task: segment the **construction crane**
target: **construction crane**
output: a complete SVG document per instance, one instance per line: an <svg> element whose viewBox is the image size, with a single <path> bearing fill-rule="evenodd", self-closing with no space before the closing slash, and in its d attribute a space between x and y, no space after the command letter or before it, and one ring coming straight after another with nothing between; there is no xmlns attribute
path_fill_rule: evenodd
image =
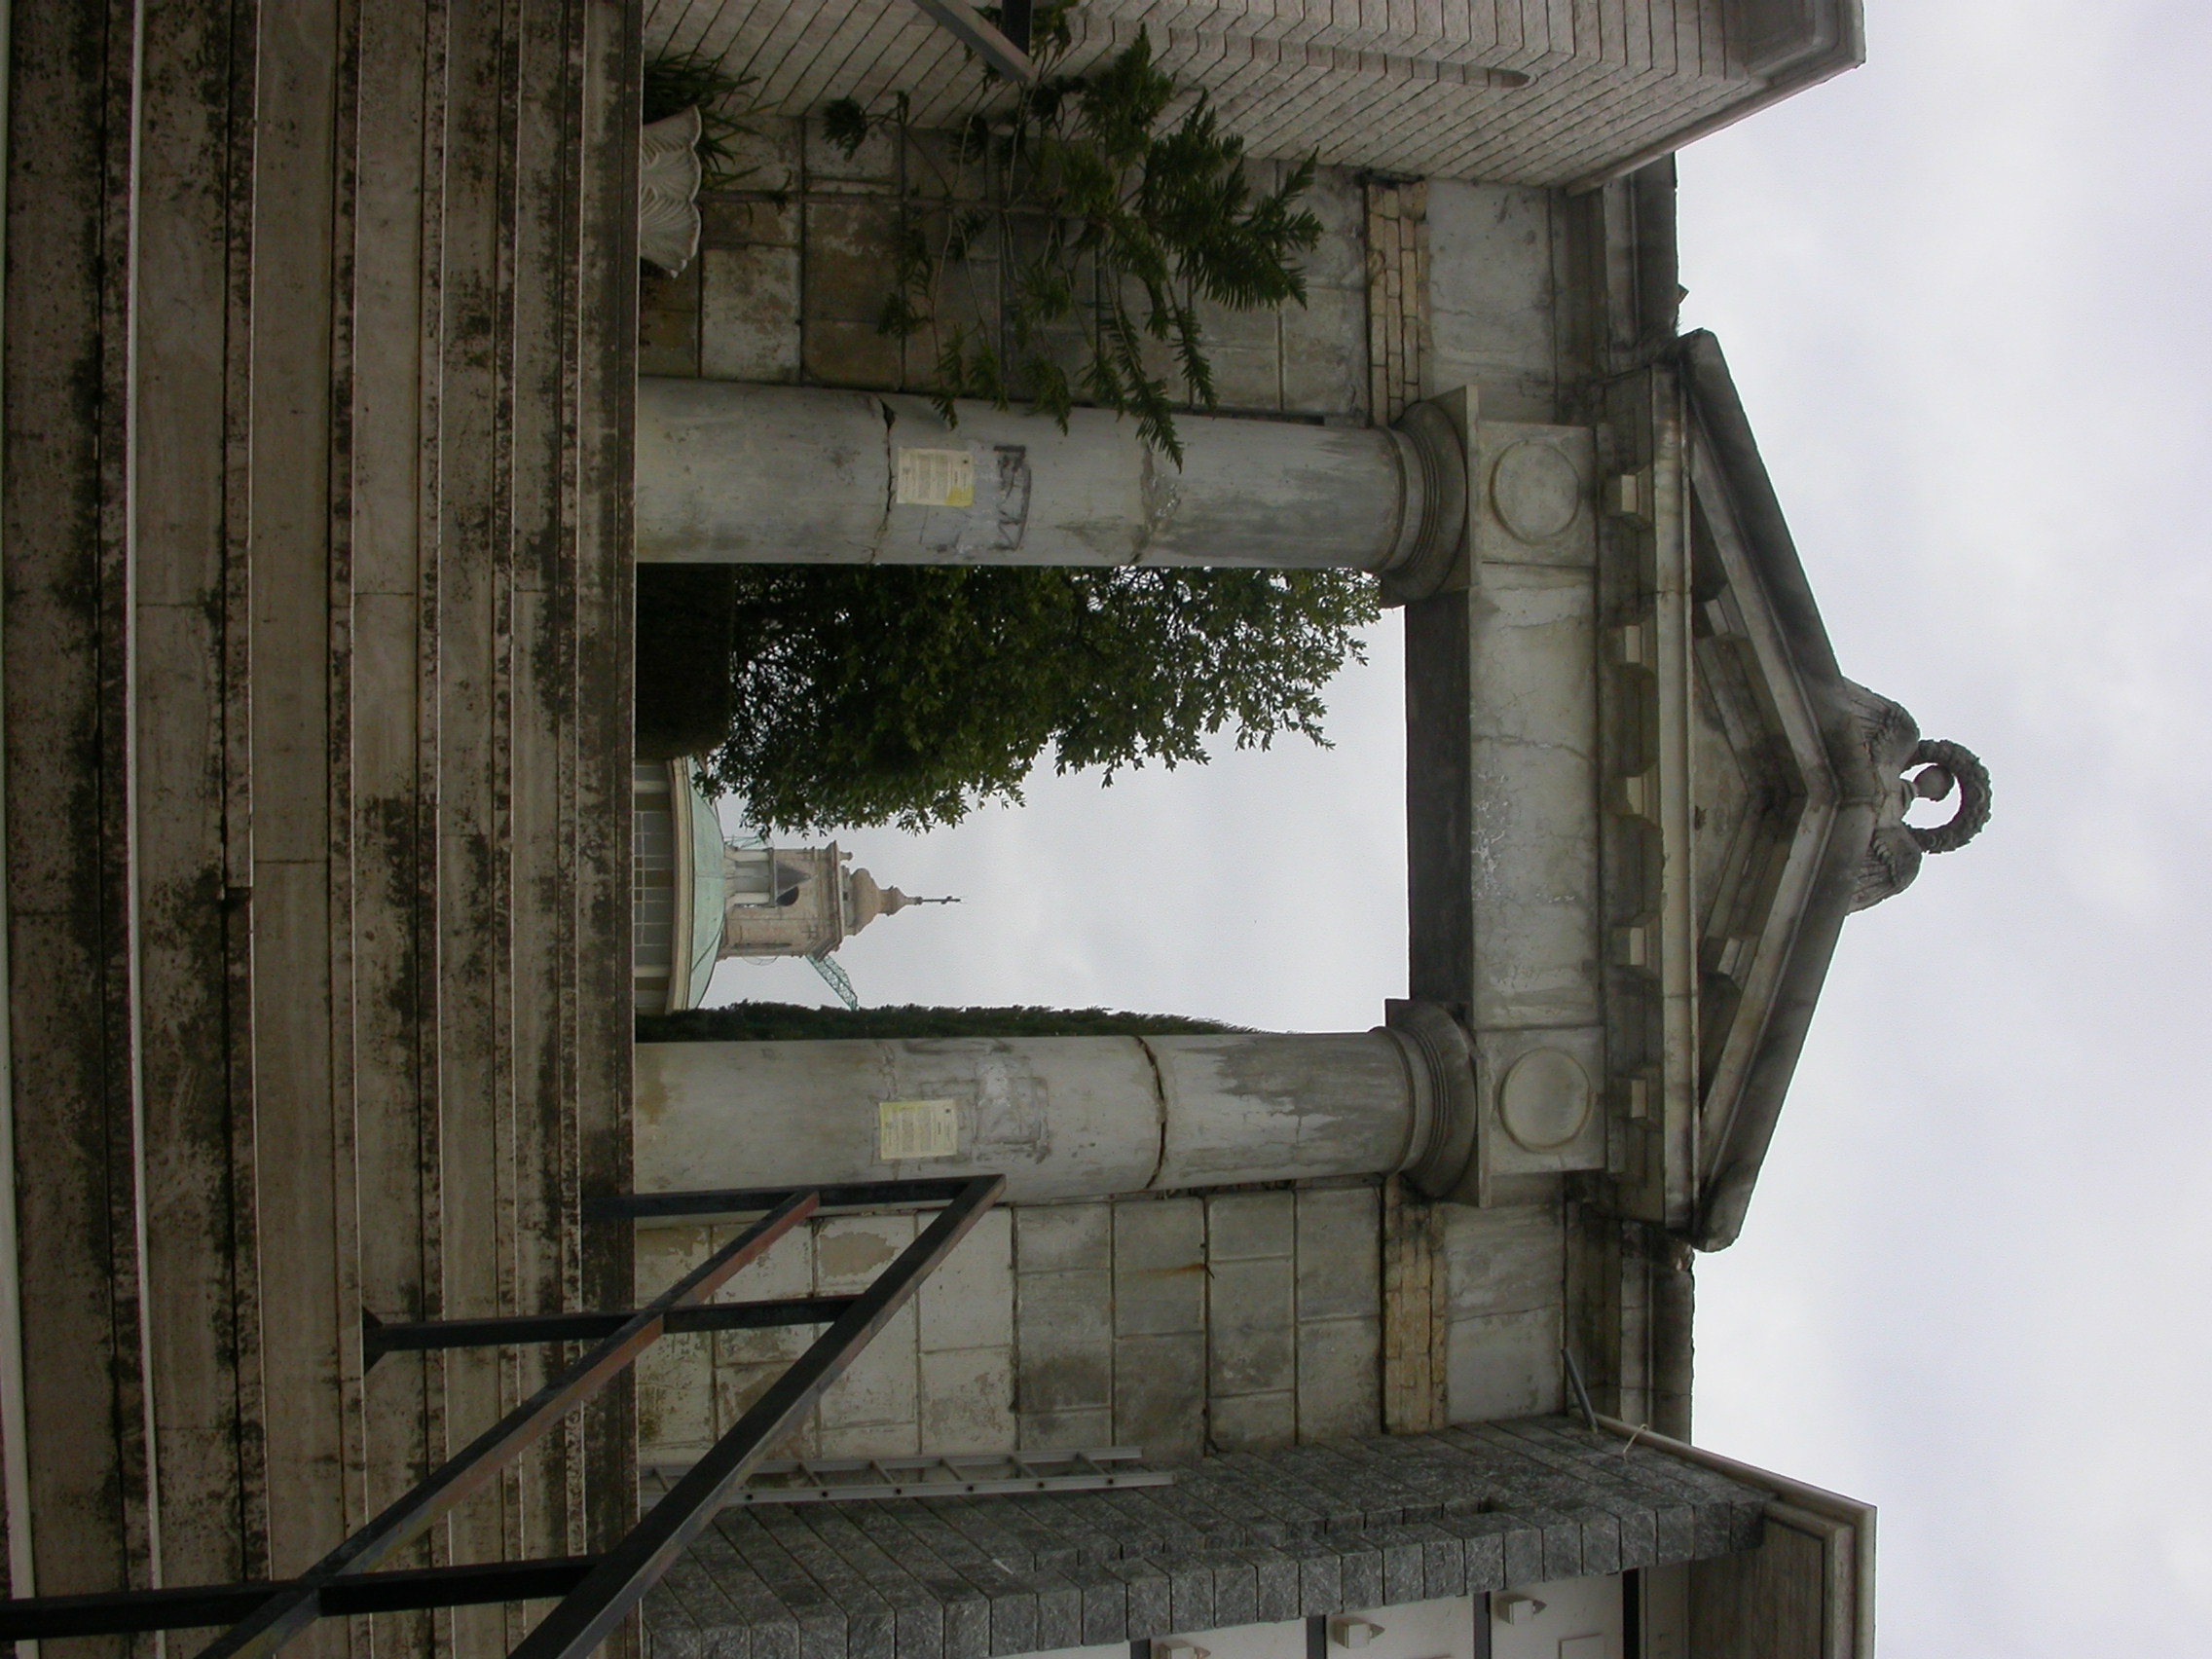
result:
<svg viewBox="0 0 2212 1659"><path fill-rule="evenodd" d="M858 1012L862 1006L850 978L840 965L827 954L806 957L817 973L848 1010Z"/></svg>

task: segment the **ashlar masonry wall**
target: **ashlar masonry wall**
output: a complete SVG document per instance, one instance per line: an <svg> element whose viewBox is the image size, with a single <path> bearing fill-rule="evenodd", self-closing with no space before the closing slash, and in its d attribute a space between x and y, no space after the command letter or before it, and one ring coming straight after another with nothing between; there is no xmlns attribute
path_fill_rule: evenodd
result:
<svg viewBox="0 0 2212 1659"><path fill-rule="evenodd" d="M820 121L759 121L760 136L742 142L738 187L702 195L702 253L681 276L645 279L640 374L863 387L879 390L928 390L936 349L925 334L903 344L878 332L902 220L902 188L927 192L935 135L921 135L907 154L894 137L876 133L850 159L821 137ZM1236 313L1200 306L1222 409L1234 412L1301 415L1364 423L1369 413L1366 201L1363 185L1346 169L1321 169L1305 203L1324 224L1322 243L1303 260L1309 301L1274 312ZM996 260L977 258L964 275L963 318L995 321L1003 271ZM1278 164L1252 163L1254 187L1272 189L1278 183Z"/></svg>
<svg viewBox="0 0 2212 1659"><path fill-rule="evenodd" d="M1324 226L1319 245L1302 258L1308 300L1273 313L1236 313L1201 307L1222 410L1352 423L1398 420L1409 402L1464 386L1479 386L1486 418L1544 422L1561 418L1560 359L1568 347L1559 296L1574 287L1568 203L1552 191L1504 185L1395 181L1324 166L1303 201ZM736 186L703 193L701 255L678 277L646 273L642 299L640 375L916 391L930 390L933 347L925 335L902 344L878 332L900 225L902 178L913 189L927 166L878 132L850 159L821 137L819 121L762 120L758 136L741 140ZM997 264L976 260L965 319L996 321ZM1254 186L1274 188L1279 165L1253 162Z"/></svg>
<svg viewBox="0 0 2212 1659"><path fill-rule="evenodd" d="M856 1456L1135 1445L1160 1460L1379 1433L1383 1427L1382 1186L1368 1183L1022 1205L990 1213L830 1392L780 1456ZM1441 1206L1446 1420L1467 1423L1561 1409L1560 1359L1569 1272L1567 1221L1556 1204L1493 1210ZM685 1464L729 1427L816 1332L798 1327L664 1337L640 1364L641 1462ZM914 1216L828 1217L792 1235L722 1290L727 1301L851 1293L914 1236ZM679 1225L638 1233L639 1295L647 1297L728 1236L722 1229Z"/></svg>

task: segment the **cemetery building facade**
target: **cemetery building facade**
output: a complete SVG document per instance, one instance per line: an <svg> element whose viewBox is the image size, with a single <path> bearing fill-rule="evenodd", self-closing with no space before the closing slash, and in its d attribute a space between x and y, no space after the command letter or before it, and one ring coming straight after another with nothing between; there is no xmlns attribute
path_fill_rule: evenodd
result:
<svg viewBox="0 0 2212 1659"><path fill-rule="evenodd" d="M1717 342L1677 329L1673 149L1859 60L1855 0L1656 0L1638 6L1078 5L1074 69L1148 36L1244 137L1260 177L1317 155L1306 305L1205 317L1222 393L1171 471L1108 416L939 415L913 350L877 331L905 140L827 143L822 104L903 96L924 124L977 93L979 17L954 0L629 7L592 0L452 14L368 1L281 21L255 9L16 18L9 80L4 540L8 1179L0 1183L0 1430L15 1599L219 1588L273 1620L297 1651L650 1653L949 1659L1106 1648L1275 1659L1372 1645L1381 1659L1871 1653L1873 1511L1691 1445L1693 1256L1735 1239L1843 924L1980 827L1987 777L1838 665ZM1410 927L1407 990L1361 1032L634 1046L643 837L630 730L637 561L1299 564L1373 571L1405 615ZM645 57L695 51L748 75L750 178L701 195L697 258L638 278L639 92ZM634 1309L652 1329L636 1366L364 1570L324 1567ZM779 1401L817 1332L877 1309L854 1346L602 1624L561 1622L669 1500ZM495 1563L529 1568L460 1603L346 1601L362 1582ZM669 1285L781 1314L657 1312ZM1919 796L1956 797L1950 825L1907 821Z"/></svg>

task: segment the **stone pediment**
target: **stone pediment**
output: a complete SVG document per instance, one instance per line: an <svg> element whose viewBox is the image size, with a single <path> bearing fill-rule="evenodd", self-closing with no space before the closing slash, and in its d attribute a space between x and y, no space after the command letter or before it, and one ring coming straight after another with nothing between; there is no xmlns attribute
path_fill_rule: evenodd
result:
<svg viewBox="0 0 2212 1659"><path fill-rule="evenodd" d="M1703 333L1685 341L1681 360L1689 540L1691 664L1689 798L1691 802L1698 1025L1696 1091L1697 1200L1694 1237L1709 1249L1735 1237L1852 894L1870 827L1849 750L1845 686L1715 341Z"/></svg>
<svg viewBox="0 0 2212 1659"><path fill-rule="evenodd" d="M1844 678L1716 340L1702 332L1680 341L1672 365L1651 372L1651 406L1661 422L1678 423L1678 441L1662 432L1655 461L1679 473L1675 492L1655 478L1655 495L1678 500L1682 586L1677 626L1685 636L1678 687L1658 686L1662 721L1678 709L1682 763L1670 769L1664 744L1652 785L1664 817L1670 796L1686 815L1686 891L1663 905L1661 952L1677 959L1692 994L1673 1012L1675 1062L1665 1116L1671 1126L1666 1219L1705 1249L1723 1247L1738 1235L1846 915L1908 884L1930 836L1903 829L1900 773L1929 750L1904 710ZM1980 778L1960 810L1966 834L1986 811L1986 778Z"/></svg>
<svg viewBox="0 0 2212 1659"><path fill-rule="evenodd" d="M1716 343L1704 333L1683 339L1669 358L1608 384L1591 425L1543 427L1482 421L1474 392L1443 399L1468 446L1467 558L1445 591L1408 607L1413 995L1456 1008L1474 1040L1479 1120L1473 1162L1451 1196L1481 1203L1528 1202L1559 1190L1716 1249L1737 1235L1846 914L1903 887L1940 836L1904 826L1902 772L1940 750L1975 775L1964 814L1986 812L1986 781L1965 752L1924 744L1904 711L1843 678ZM1586 1082L1590 1110L1571 1135L1564 1129Z"/></svg>

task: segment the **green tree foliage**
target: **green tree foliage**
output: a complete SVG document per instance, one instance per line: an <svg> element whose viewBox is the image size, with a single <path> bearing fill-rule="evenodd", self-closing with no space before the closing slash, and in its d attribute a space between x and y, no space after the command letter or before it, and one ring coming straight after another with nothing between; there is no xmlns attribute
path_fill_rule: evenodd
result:
<svg viewBox="0 0 2212 1659"><path fill-rule="evenodd" d="M639 1042L696 1041L756 1041L879 1038L1201 1035L1236 1032L1245 1028L1180 1016L1141 1014L1097 1009L1064 1010L1028 1006L998 1008L940 1008L910 1005L854 1010L765 1002L742 1002L724 1007L640 1017L636 1023Z"/></svg>
<svg viewBox="0 0 2212 1659"><path fill-rule="evenodd" d="M1207 738L1233 727L1238 747L1265 747L1286 730L1322 742L1323 687L1347 660L1365 660L1355 631L1380 613L1373 579L1356 572L1127 568L793 567L735 567L733 706L729 738L707 764L708 785L741 794L756 825L790 833L891 824L910 830L956 823L983 798L1014 797L1038 757L1050 749L1058 770L1161 763L1203 762Z"/></svg>
<svg viewBox="0 0 2212 1659"><path fill-rule="evenodd" d="M1184 398L1203 410L1215 407L1216 393L1198 318L1201 299L1236 312L1304 302L1307 289L1294 257L1318 243L1320 221L1296 205L1314 175L1310 159L1270 191L1255 192L1245 174L1242 141L1224 132L1203 92L1193 93L1179 123L1163 126L1180 90L1155 63L1147 33L1086 78L1052 76L1070 42L1065 3L1037 8L1031 51L1044 78L1014 92L991 82L948 147L910 143L904 95L878 117L844 99L825 111L825 133L852 155L875 127L897 129L903 153L934 177L907 208L893 291L878 326L896 339L926 335L932 344L938 410L951 422L955 397L986 399L1003 410L1018 396L1062 423L1079 400L1132 417L1141 441L1182 463L1171 383L1147 352L1147 340L1167 348ZM1006 273L989 296L975 291L984 265ZM1065 338L1072 328L1082 340L1071 376Z"/></svg>
<svg viewBox="0 0 2212 1659"><path fill-rule="evenodd" d="M1266 746L1281 731L1321 740L1322 687L1360 649L1354 633L1379 612L1373 580L1356 572L1139 569L754 568L736 570L729 736L707 766L707 784L741 794L755 824L790 833L892 823L911 830L955 822L987 797L1016 798L1033 764L1049 751L1059 769L1203 761L1207 739L1233 728L1239 747ZM1263 309L1305 300L1296 256L1317 244L1320 223L1297 204L1312 179L1310 162L1263 191L1247 178L1241 142L1224 132L1203 93L1185 95L1156 63L1146 35L1083 78L1053 74L1071 45L1065 3L1038 5L1030 42L1044 78L1024 88L990 82L952 134L914 132L903 97L875 113L848 100L824 111L825 134L852 154L876 130L894 134L903 167L902 229L882 332L931 342L937 407L950 421L955 398L1025 399L1062 423L1079 400L1130 416L1140 441L1181 464L1176 404L1215 405L1200 308ZM677 709L654 722L688 732L698 723Z"/></svg>
<svg viewBox="0 0 2212 1659"><path fill-rule="evenodd" d="M701 111L701 131L696 146L706 189L726 188L749 175L755 169L739 166L735 140L758 134L729 104L756 79L728 71L721 57L692 53L659 53L644 64L642 121L647 126L695 106Z"/></svg>

